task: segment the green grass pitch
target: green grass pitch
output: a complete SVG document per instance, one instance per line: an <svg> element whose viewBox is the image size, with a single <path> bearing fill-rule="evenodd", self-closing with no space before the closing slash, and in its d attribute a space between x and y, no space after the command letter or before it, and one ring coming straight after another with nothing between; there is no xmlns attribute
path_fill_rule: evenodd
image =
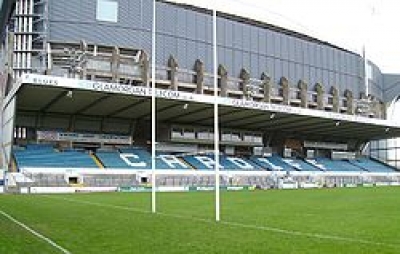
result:
<svg viewBox="0 0 400 254"><path fill-rule="evenodd" d="M221 220L218 224L214 220L214 192L173 193L157 193L158 214L150 214L150 193L106 193L63 195L0 195L0 210L8 214L72 253L200 253L400 253L400 187L381 187L379 188L323 189L315 190L281 190L242 192L221 192ZM63 253L0 214L0 253L40 253Z"/></svg>

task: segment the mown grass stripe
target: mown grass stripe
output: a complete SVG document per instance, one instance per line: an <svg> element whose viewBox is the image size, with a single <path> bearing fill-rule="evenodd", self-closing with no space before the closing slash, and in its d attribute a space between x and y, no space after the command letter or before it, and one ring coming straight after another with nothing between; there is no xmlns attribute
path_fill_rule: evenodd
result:
<svg viewBox="0 0 400 254"><path fill-rule="evenodd" d="M218 222L213 221L215 220L190 216L186 216L178 214L174 214L159 212L157 212L156 215L166 217L190 220L207 223L214 224L221 224L227 226L239 228L250 229L265 231L295 236L305 237L317 239L345 242L350 242L367 245L383 246L385 247L400 248L400 245L396 244L373 241L362 239L347 237L324 234L313 233L297 231L285 229L274 227L265 226L261 226L246 224L230 221L226 221L222 220ZM105 204L89 201L85 201L68 198L54 196L44 195L44 197L58 199L70 202L90 205L107 208L136 212L144 214L152 214L150 210L146 210L138 209L131 207L122 206Z"/></svg>
<svg viewBox="0 0 400 254"><path fill-rule="evenodd" d="M25 224L19 221L7 213L1 210L0 209L0 214L7 218L8 219L26 230L35 236L41 239L46 242L50 245L57 249L61 252L65 254L71 254L71 252L59 245L47 237L32 229Z"/></svg>

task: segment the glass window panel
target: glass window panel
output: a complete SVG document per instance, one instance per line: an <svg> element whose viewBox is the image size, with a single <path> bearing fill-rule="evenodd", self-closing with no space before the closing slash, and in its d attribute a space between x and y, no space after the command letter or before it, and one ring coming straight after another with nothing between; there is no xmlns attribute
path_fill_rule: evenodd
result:
<svg viewBox="0 0 400 254"><path fill-rule="evenodd" d="M100 21L114 22L118 22L118 3L117 1L107 0L97 0L96 19Z"/></svg>

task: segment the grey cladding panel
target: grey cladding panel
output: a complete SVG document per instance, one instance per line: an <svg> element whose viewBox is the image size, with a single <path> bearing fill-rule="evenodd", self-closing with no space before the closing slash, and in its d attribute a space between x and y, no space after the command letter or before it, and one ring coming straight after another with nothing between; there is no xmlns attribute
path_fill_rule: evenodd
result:
<svg viewBox="0 0 400 254"><path fill-rule="evenodd" d="M197 58L196 42L192 41L188 41L186 46L187 58L185 61L186 63L185 65L187 69L192 69L194 65L195 61L198 57Z"/></svg>
<svg viewBox="0 0 400 254"><path fill-rule="evenodd" d="M207 58L211 58L211 56L207 56L207 54L206 45L203 43L197 42L195 48L196 46L196 59L200 59L202 60L204 64L206 64L206 60Z"/></svg>
<svg viewBox="0 0 400 254"><path fill-rule="evenodd" d="M141 6L141 15L142 25L141 23L142 28L147 30L150 31L152 27L152 18L153 8L152 1L150 0L141 0L139 5L136 1L131 1L131 5L137 6L135 7L138 8L138 6Z"/></svg>
<svg viewBox="0 0 400 254"><path fill-rule="evenodd" d="M179 66L182 67L186 67L182 65L183 63L181 62L186 60L184 59L187 59L187 40L181 39L179 37L178 41L178 45L177 50L178 48L178 54L174 56L178 62Z"/></svg>
<svg viewBox="0 0 400 254"><path fill-rule="evenodd" d="M199 41L205 42L207 37L207 33L211 33L211 31L207 31L206 28L206 21L208 17L203 14L196 14L196 39Z"/></svg>
<svg viewBox="0 0 400 254"><path fill-rule="evenodd" d="M275 81L278 85L279 79L283 76L282 65L282 61L279 59L274 59L274 75Z"/></svg>
<svg viewBox="0 0 400 254"><path fill-rule="evenodd" d="M205 69L208 71L206 72L212 73L213 71L213 53L212 48L210 44L207 44L205 48L206 50L206 60L204 61L205 67Z"/></svg>
<svg viewBox="0 0 400 254"><path fill-rule="evenodd" d="M243 64L243 52L238 50L235 50L234 53L234 58L233 73L239 73L241 68L242 68Z"/></svg>
<svg viewBox="0 0 400 254"><path fill-rule="evenodd" d="M242 36L243 38L243 31L242 33L243 27L241 24L239 24L233 27L233 47L236 49L242 49L243 47L243 41Z"/></svg>
<svg viewBox="0 0 400 254"><path fill-rule="evenodd" d="M49 3L49 17L51 20L55 20L76 21L80 20L82 10L76 7L80 7L80 0L61 1L57 0L50 0Z"/></svg>
<svg viewBox="0 0 400 254"><path fill-rule="evenodd" d="M288 40L288 36L284 35L282 35L281 38L281 55L282 59L286 59L285 60L289 59L289 51Z"/></svg>
<svg viewBox="0 0 400 254"><path fill-rule="evenodd" d="M295 50L296 44L294 40L293 43L288 43L287 47L288 49L288 59L290 59L292 61L296 61L296 57Z"/></svg>
<svg viewBox="0 0 400 254"><path fill-rule="evenodd" d="M274 55L277 57L281 58L282 54L281 53L281 37L283 37L279 34L274 32L273 36L274 40Z"/></svg>
<svg viewBox="0 0 400 254"><path fill-rule="evenodd" d="M251 52L259 52L259 45L258 32L259 28L252 26L250 26L250 36L249 40L250 44L250 48Z"/></svg>
<svg viewBox="0 0 400 254"><path fill-rule="evenodd" d="M243 55L242 67L238 69L244 68L248 70L250 70L250 53L248 52L244 52ZM240 73L240 69L238 72L236 72L234 76L237 77L238 77Z"/></svg>
<svg viewBox="0 0 400 254"><path fill-rule="evenodd" d="M267 33L266 31L267 45L267 55L270 56L275 56L276 54L275 50L274 33L270 31L268 31Z"/></svg>
<svg viewBox="0 0 400 254"><path fill-rule="evenodd" d="M265 31L261 29L258 29L258 34L259 50L260 54L265 55L267 54L267 35Z"/></svg>
<svg viewBox="0 0 400 254"><path fill-rule="evenodd" d="M225 28L225 22L224 20L218 19L217 22L217 45L219 46L226 45Z"/></svg>
<svg viewBox="0 0 400 254"><path fill-rule="evenodd" d="M274 80L275 76L275 65L274 58L268 57L266 59L266 65L267 63L266 70L271 77L271 80Z"/></svg>
<svg viewBox="0 0 400 254"><path fill-rule="evenodd" d="M242 25L243 27L242 32L243 50L246 51L250 51L251 49L251 35L250 26L248 25Z"/></svg>
<svg viewBox="0 0 400 254"><path fill-rule="evenodd" d="M337 85L343 88L359 89L363 86L359 79L362 68L359 56L318 44L292 37L288 35L222 18L218 18L218 37L220 62L226 66L232 76L237 77L241 68L248 68L252 77L259 77L263 71L267 71L276 81L284 74L294 83L301 77L310 83L321 82L330 84L334 81ZM71 0L67 1L49 0L49 41L66 41L77 42L83 38L90 44L116 45L122 47L143 48L149 53L151 49L152 5L152 0L118 0L119 6L119 11L118 23L108 22L97 22L96 17L96 6L97 0ZM195 60L199 58L203 61L207 72L212 72L212 16L185 9L163 2L157 2L157 30L159 34L157 38L157 64L165 64L170 55L177 56L180 67L191 69ZM383 81L377 68L374 80L378 91Z"/></svg>
<svg viewBox="0 0 400 254"><path fill-rule="evenodd" d="M187 11L186 14L186 30L187 38L192 39L192 40L196 39L196 25L195 12L191 11Z"/></svg>
<svg viewBox="0 0 400 254"><path fill-rule="evenodd" d="M262 71L259 65L259 59L258 61L259 56L257 54L251 53L250 58L250 66L249 70L252 77L257 78L259 77L259 75Z"/></svg>
<svg viewBox="0 0 400 254"><path fill-rule="evenodd" d="M297 82L299 79L299 77L297 77L296 72L295 64L293 62L289 62L289 76L293 83L297 83Z"/></svg>
<svg viewBox="0 0 400 254"><path fill-rule="evenodd" d="M297 63L296 65L295 63L295 76L297 80L301 80L300 79L307 81L305 82L308 82L308 77L307 77L304 75L304 71L302 71L306 68L301 65Z"/></svg>
<svg viewBox="0 0 400 254"><path fill-rule="evenodd" d="M259 78L261 77L261 73L264 72L265 72L265 73L270 75L272 71L268 70L267 59L265 56L259 56L258 59L259 68L259 72L254 74L255 77Z"/></svg>
<svg viewBox="0 0 400 254"><path fill-rule="evenodd" d="M167 59L168 56L165 56L165 50L164 52L165 42L165 36L159 35L157 35L156 40L157 41L156 46L156 62L159 63L166 63ZM150 42L150 46L151 48L151 44ZM151 57L150 55L149 57Z"/></svg>
<svg viewBox="0 0 400 254"><path fill-rule="evenodd" d="M281 61L282 65L282 69L281 76L288 78L289 78L289 64L287 60L283 60ZM292 81L294 80L289 80L290 83L294 82Z"/></svg>
<svg viewBox="0 0 400 254"><path fill-rule="evenodd" d="M182 9L178 9L177 11L176 22L176 29L177 35L181 36L181 37L185 38L187 37L186 22L186 11Z"/></svg>
<svg viewBox="0 0 400 254"><path fill-rule="evenodd" d="M233 26L231 22L227 20L223 22L224 24L224 30L222 31L218 30L218 33L220 33L224 32L224 46L228 47L232 47L233 45Z"/></svg>

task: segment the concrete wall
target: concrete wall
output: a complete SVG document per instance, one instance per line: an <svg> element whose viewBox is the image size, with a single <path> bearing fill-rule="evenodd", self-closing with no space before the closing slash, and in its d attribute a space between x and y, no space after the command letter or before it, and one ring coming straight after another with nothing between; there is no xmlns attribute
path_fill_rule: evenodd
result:
<svg viewBox="0 0 400 254"><path fill-rule="evenodd" d="M396 97L400 95L400 74L383 74L383 84L384 84L383 88L384 92L383 93L385 102L390 102Z"/></svg>

